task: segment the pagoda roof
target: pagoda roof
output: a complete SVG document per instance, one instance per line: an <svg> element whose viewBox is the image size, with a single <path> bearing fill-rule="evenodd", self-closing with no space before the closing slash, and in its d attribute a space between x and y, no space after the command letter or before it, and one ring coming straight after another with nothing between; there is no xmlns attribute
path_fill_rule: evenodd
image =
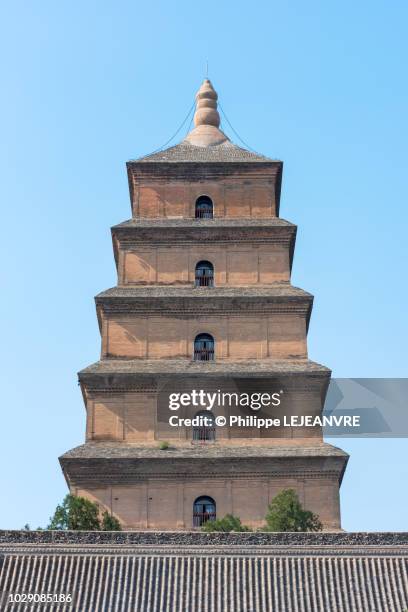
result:
<svg viewBox="0 0 408 612"><path fill-rule="evenodd" d="M178 444L169 446L165 453L156 445L146 445L118 442L88 442L72 449L63 454L59 459L101 459L139 459L159 459L164 460L183 459L250 458L257 458L324 457L340 457L347 458L348 454L339 448L324 442L315 441L308 443L304 439L292 443L284 442L280 440L274 440L269 446L257 445L228 445L217 444L195 445L190 444L182 446Z"/></svg>
<svg viewBox="0 0 408 612"><path fill-rule="evenodd" d="M199 146L191 144L185 140L176 145L131 161L128 163L152 163L157 162L161 163L165 162L170 163L187 163L191 162L208 163L214 162L219 163L263 163L278 162L278 161L240 147L228 140L219 144L208 146Z"/></svg>
<svg viewBox="0 0 408 612"><path fill-rule="evenodd" d="M260 444L254 445L230 446L220 444L171 446L164 451L152 445L133 444L122 442L88 442L65 453L59 459L68 483L72 486L103 486L112 482L116 484L133 483L141 478L155 477L164 478L171 477L196 478L198 473L203 477L219 476L221 470L223 476L236 477L238 466L240 477L287 475L291 477L306 473L311 476L326 474L336 478L341 483L348 459L347 453L335 447L320 441L295 444L284 443L275 439L268 446Z"/></svg>
<svg viewBox="0 0 408 612"><path fill-rule="evenodd" d="M163 229L176 228L237 228L243 227L244 228L271 228L296 229L296 225L279 217L261 218L230 218L221 217L210 219L178 218L159 218L155 219L141 218L133 218L112 227L112 231L133 228Z"/></svg>
<svg viewBox="0 0 408 612"><path fill-rule="evenodd" d="M306 319L306 327L308 328L313 302L313 296L305 291L292 286L288 283L277 283L269 286L255 287L195 287L189 284L175 286L163 285L117 286L98 294L95 298L99 322L101 326L101 312L122 313L137 313L144 316L152 315L157 312L169 316L178 316L181 312L185 315L194 316L215 314L221 316L232 314L253 316L269 314L297 314Z"/></svg>
<svg viewBox="0 0 408 612"><path fill-rule="evenodd" d="M107 298L124 298L128 299L151 298L183 298L202 299L207 300L220 298L251 298L255 299L264 298L271 301L285 299L293 299L302 301L306 300L311 301L314 297L309 293L300 288L295 287L287 283L276 283L268 286L256 287L245 286L243 287L232 287L228 286L216 287L201 287L165 285L139 286L115 286L98 294L95 299L99 302Z"/></svg>
<svg viewBox="0 0 408 612"><path fill-rule="evenodd" d="M267 219L249 218L220 218L210 219L178 218L150 219L143 218L131 219L112 227L111 230L116 264L118 264L118 251L119 247L127 249L137 248L141 243L150 243L168 245L176 245L195 244L199 241L216 245L228 243L271 244L277 244L289 249L290 268L292 265L297 226L283 219L272 217Z"/></svg>
<svg viewBox="0 0 408 612"><path fill-rule="evenodd" d="M234 144L220 128L221 121L217 105L218 96L209 80L205 79L196 95L196 110L194 116L194 127L180 143L162 150L157 151L129 162L130 164L137 163L145 164L154 163L254 163L277 163L281 164L280 160L274 160L255 152Z"/></svg>
<svg viewBox="0 0 408 612"><path fill-rule="evenodd" d="M238 361L222 360L208 362L183 359L103 359L85 368L79 372L80 380L85 380L88 375L95 376L124 375L163 376L167 375L185 377L191 376L238 377L248 378L305 375L329 378L331 373L330 369L322 365L307 359L291 359L279 360L266 358L262 359L242 360Z"/></svg>
<svg viewBox="0 0 408 612"><path fill-rule="evenodd" d="M337 612L346 610L399 611L406 609L408 602L405 568L408 556L408 534L403 532L317 532L247 532L215 533L168 531L41 531L0 531L0 554L3 564L0 585L4 593L28 593L33 585L40 585L43 593L69 593L74 595L72 610L143 610L152 612L158 610L195 610L199 612L219 612L223 610L323 610ZM66 609L69 605L60 604L60 609Z"/></svg>

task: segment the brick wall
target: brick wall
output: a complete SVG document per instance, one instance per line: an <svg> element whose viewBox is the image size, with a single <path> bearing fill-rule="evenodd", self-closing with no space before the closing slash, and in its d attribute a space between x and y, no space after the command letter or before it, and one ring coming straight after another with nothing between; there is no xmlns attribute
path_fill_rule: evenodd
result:
<svg viewBox="0 0 408 612"><path fill-rule="evenodd" d="M229 285L233 286L266 285L276 282L287 282L290 278L289 248L275 244L259 246L250 244L225 246L203 245L198 244L193 246L178 246L142 247L136 250L119 250L118 284L123 285L131 285L158 284L162 285L181 284L194 284L195 278L195 268L198 262L203 260L212 262L214 269L214 282L215 286Z"/></svg>
<svg viewBox="0 0 408 612"><path fill-rule="evenodd" d="M221 478L182 480L148 480L133 485L108 487L96 489L75 489L75 493L96 501L113 513L120 521L124 529L193 529L193 505L196 498L203 495L212 497L215 501L217 517L230 513L240 517L243 523L253 528L262 528L269 503L275 495L285 488L292 488L296 490L304 507L318 514L326 530L339 529L340 523L337 480L328 476L315 479L305 478L284 477L248 479L244 478Z"/></svg>
<svg viewBox="0 0 408 612"><path fill-rule="evenodd" d="M307 358L306 337L306 319L298 314L282 314L259 316L203 316L178 318L174 316L150 316L142 317L134 315L111 314L103 318L102 331L102 357L113 357L159 359L168 358L181 358L192 359L194 339L198 333L209 333L215 338L215 358L232 360L273 358L278 359Z"/></svg>
<svg viewBox="0 0 408 612"><path fill-rule="evenodd" d="M248 218L256 218L275 217L277 209L275 189L275 179L267 177L231 177L208 180L194 181L183 181L174 179L169 181L142 179L135 179L133 183L133 193L132 208L134 217L153 218L195 218L195 203L198 197L204 195L209 196L213 202L215 217Z"/></svg>
<svg viewBox="0 0 408 612"><path fill-rule="evenodd" d="M155 392L94 392L88 394L86 403L87 413L87 440L152 443L156 440L169 440L182 443L192 441L192 427L188 426L171 427L169 423L170 414L168 397L176 388L178 392L191 392L192 388L202 388L206 391L214 391L221 389L223 393L234 393L251 392L251 388L244 388L240 380L236 386L231 382L223 385L219 381L203 386L201 380L178 385L163 387L159 395ZM228 426L230 414L245 416L257 413L245 409L239 410L233 405L231 409L227 404L223 406L214 405L213 415L227 417L227 425L216 429L217 444L251 445L266 444L273 439L302 439L314 437L321 439L321 428L286 427L263 429L252 427ZM303 414L318 415L321 410L321 392L319 388L285 389L282 404L285 414ZM192 407L186 408L180 407L176 414L182 418L192 418L200 409ZM252 387L258 392L280 390L279 382L273 381L268 388L266 383L261 387L256 384ZM276 418L281 416L277 408L263 408L262 416Z"/></svg>

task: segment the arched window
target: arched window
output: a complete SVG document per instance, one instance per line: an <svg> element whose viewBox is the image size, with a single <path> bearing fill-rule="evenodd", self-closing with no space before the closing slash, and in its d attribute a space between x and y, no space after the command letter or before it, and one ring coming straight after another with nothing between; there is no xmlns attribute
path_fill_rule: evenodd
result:
<svg viewBox="0 0 408 612"><path fill-rule="evenodd" d="M214 268L212 263L208 261L201 261L197 263L195 270L195 285L201 287L214 287Z"/></svg>
<svg viewBox="0 0 408 612"><path fill-rule="evenodd" d="M199 496L195 501L193 507L193 527L199 527L208 521L216 519L216 505L215 500L208 496Z"/></svg>
<svg viewBox="0 0 408 612"><path fill-rule="evenodd" d="M193 426L192 438L194 442L201 442L214 441L215 439L216 428L215 427L215 418L212 412L208 410L202 410L197 413L194 418L200 417L200 424Z"/></svg>
<svg viewBox="0 0 408 612"><path fill-rule="evenodd" d="M214 338L209 334L203 333L198 335L197 335L194 341L194 360L199 361L210 361L214 360Z"/></svg>
<svg viewBox="0 0 408 612"><path fill-rule="evenodd" d="M205 195L201 195L196 201L195 208L195 218L213 219L213 203L210 197Z"/></svg>

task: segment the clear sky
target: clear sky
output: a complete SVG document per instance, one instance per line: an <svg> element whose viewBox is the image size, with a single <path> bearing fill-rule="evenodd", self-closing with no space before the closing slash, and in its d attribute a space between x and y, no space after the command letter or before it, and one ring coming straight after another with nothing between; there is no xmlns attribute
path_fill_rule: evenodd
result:
<svg viewBox="0 0 408 612"><path fill-rule="evenodd" d="M253 149L284 161L281 216L299 225L292 282L316 295L309 335L310 358L331 367L336 377L405 377L407 373L407 96L408 4L402 1L284 2L160 2L65 2L19 0L3 4L0 16L1 99L0 182L2 205L2 249L1 350L2 398L0 454L0 528L44 525L67 489L56 457L84 441L85 412L75 372L98 359L100 346L93 295L117 283L109 227L130 217L125 161L159 148L174 133L186 115L209 62L209 73L232 126ZM348 530L407 530L407 440L339 440L351 456L342 488L343 527Z"/></svg>

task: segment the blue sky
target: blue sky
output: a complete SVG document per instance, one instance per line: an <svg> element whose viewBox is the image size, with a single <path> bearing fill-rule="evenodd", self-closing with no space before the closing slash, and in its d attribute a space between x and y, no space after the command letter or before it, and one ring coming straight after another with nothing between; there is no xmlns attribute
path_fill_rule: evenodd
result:
<svg viewBox="0 0 408 612"><path fill-rule="evenodd" d="M253 149L285 161L281 216L299 225L292 282L316 295L309 335L310 358L330 366L337 377L406 377L407 323L406 319L407 205L407 4L403 2L241 2L75 2L17 1L2 6L0 17L1 99L0 185L2 202L2 371L1 485L0 528L43 525L67 490L56 457L84 440L85 414L75 372L99 358L99 338L93 296L116 282L109 227L130 217L125 161L158 148L172 135L187 114L209 61L209 72L231 124ZM343 440L338 443L352 454L342 488L343 527L348 530L403 530L407 528L407 440Z"/></svg>

